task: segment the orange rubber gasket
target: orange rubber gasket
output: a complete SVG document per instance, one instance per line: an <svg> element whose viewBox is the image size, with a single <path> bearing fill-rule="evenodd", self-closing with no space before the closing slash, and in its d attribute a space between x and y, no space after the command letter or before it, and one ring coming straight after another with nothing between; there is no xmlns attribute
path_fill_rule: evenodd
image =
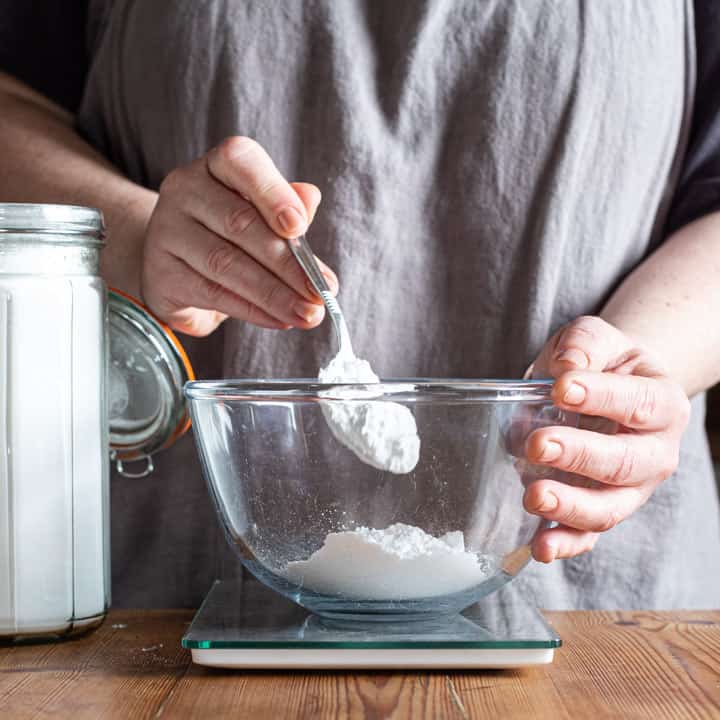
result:
<svg viewBox="0 0 720 720"><path fill-rule="evenodd" d="M183 365L189 381L194 381L196 378L191 362L184 348L174 332L170 327L156 316L153 312L137 299L130 295L116 288L108 288L114 293L122 297L141 309L159 325L177 351ZM192 423L188 414L184 423L179 424L168 439L160 449L165 449L169 447L190 429Z"/></svg>

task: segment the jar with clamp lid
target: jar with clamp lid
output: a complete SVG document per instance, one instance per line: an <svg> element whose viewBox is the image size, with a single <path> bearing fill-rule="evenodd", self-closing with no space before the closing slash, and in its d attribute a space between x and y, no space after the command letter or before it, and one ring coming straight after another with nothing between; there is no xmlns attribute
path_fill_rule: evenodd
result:
<svg viewBox="0 0 720 720"><path fill-rule="evenodd" d="M99 273L100 254L105 240L102 213L90 208L62 205L0 204L0 639L59 638L93 628L103 621L110 599L109 544L109 460L111 456L123 474L142 477L152 471L151 454L169 445L190 426L181 389L193 373L176 337L137 302L116 292L108 293ZM140 472L127 469L131 459L144 462Z"/></svg>

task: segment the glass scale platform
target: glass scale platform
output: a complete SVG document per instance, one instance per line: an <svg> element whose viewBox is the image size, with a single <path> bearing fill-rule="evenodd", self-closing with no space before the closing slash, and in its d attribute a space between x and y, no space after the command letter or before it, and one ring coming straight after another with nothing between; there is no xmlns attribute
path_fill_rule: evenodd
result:
<svg viewBox="0 0 720 720"><path fill-rule="evenodd" d="M182 646L191 650L194 663L215 667L245 669L361 669L511 668L550 663L561 640L537 609L529 605L511 583L473 605L461 614L426 620L406 622L346 622L341 625L319 618L252 579L241 581L216 581L182 639Z"/></svg>

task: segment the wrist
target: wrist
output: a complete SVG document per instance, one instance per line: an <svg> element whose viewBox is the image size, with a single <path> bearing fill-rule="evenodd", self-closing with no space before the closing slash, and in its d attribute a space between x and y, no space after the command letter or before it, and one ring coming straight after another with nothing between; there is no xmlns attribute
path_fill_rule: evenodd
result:
<svg viewBox="0 0 720 720"><path fill-rule="evenodd" d="M132 192L114 206L106 209L105 214L107 230L107 242L101 256L101 274L108 286L116 288L137 298L141 298L141 279L144 243L147 226L157 201L157 193L138 186Z"/></svg>

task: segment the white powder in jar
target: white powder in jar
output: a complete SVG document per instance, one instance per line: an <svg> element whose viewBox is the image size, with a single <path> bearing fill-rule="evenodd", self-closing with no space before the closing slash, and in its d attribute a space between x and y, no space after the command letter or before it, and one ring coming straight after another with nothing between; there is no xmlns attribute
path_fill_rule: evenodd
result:
<svg viewBox="0 0 720 720"><path fill-rule="evenodd" d="M495 564L486 556L466 551L462 530L449 532L437 538L415 526L397 523L383 529L360 527L351 531L328 533L322 547L305 560L288 563L285 573L288 580L315 592L358 600L407 600L448 595L466 590L479 584L493 573Z"/></svg>
<svg viewBox="0 0 720 720"><path fill-rule="evenodd" d="M398 474L409 473L416 467L419 457L420 441L414 416L408 408L398 403L383 401L342 400L342 394L334 390L331 395L335 400L322 403L322 411L331 430L336 439L350 449L364 462L376 468ZM319 379L324 383L362 383L371 385L379 382L379 378L372 370L369 363L352 355L338 354L328 365L319 371ZM357 392L353 390L353 397L357 398Z"/></svg>
<svg viewBox="0 0 720 720"><path fill-rule="evenodd" d="M105 331L104 288L100 280L91 276L53 274L64 267L57 257L45 254L57 265L37 277L26 272L0 272L0 369L6 374L0 391L0 411L8 423L0 423L0 636L66 631L74 618L87 618L104 614L109 587L108 452L104 395L105 360L103 341Z"/></svg>

